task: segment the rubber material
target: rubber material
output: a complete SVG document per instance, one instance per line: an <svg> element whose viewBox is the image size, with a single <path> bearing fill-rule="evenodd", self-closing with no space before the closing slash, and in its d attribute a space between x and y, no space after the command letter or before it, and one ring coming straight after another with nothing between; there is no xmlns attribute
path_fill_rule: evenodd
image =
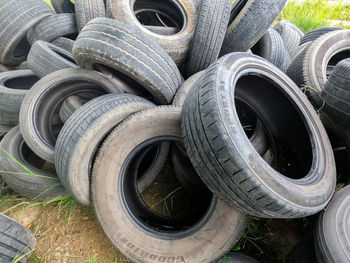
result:
<svg viewBox="0 0 350 263"><path fill-rule="evenodd" d="M331 27L325 27L321 28L318 28L314 30L310 31L304 35L301 39L300 44L301 45L308 42L312 42L314 41L325 34L327 34L327 33L339 30L343 30L345 28Z"/></svg>
<svg viewBox="0 0 350 263"><path fill-rule="evenodd" d="M105 17L105 5L103 0L76 0L75 3L76 18L78 31L79 33L85 25L91 20L95 18L101 17Z"/></svg>

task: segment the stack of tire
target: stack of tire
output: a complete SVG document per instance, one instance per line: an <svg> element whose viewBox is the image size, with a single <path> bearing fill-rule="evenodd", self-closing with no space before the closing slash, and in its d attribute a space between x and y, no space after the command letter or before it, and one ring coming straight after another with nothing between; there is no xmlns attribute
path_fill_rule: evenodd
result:
<svg viewBox="0 0 350 263"><path fill-rule="evenodd" d="M81 204L93 206L97 218L110 241L133 262L223 262L227 260L249 262L243 255L230 254L222 258L242 236L248 215L265 218L298 218L317 214L327 206L333 195L336 183L336 171L333 151L324 126L309 100L314 104L318 102L313 92L307 91L308 99L298 86L317 85L307 77L317 81L329 63L329 88L314 89L334 96L325 103L330 107L328 118L337 122L332 113L346 121L337 111L347 114L346 102L338 107L339 89L346 95L349 79L347 60L342 60L350 53L338 43L340 38L350 42L349 31L341 30L324 35L333 40L324 46L338 52L326 52L316 36L307 36L291 23L283 21L270 28L286 1L251 0L247 1L215 0L166 0L158 1L136 0L76 0L74 6L69 0L51 0L55 11L41 0L0 0L0 63L4 65L0 77L0 133L7 133L0 143L0 168L3 179L10 188L25 196L40 200L47 200L70 194ZM182 218L175 218L158 214L143 200L141 193L150 186L168 161L172 164L176 177L190 197L189 203L194 204L192 215ZM317 70L306 66L304 52ZM321 248L331 249L326 241ZM303 41L314 45L307 48Z"/></svg>

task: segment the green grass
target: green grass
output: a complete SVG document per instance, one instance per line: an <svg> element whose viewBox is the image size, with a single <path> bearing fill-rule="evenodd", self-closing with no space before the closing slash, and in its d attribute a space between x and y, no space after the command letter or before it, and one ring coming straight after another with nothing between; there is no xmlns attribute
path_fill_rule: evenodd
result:
<svg viewBox="0 0 350 263"><path fill-rule="evenodd" d="M278 19L279 20L288 20L298 26L302 31L307 32L317 28L330 26L328 20L339 20L350 21L350 6L344 4L342 0L337 1L336 5L328 6L328 0L307 0L304 2L300 2L294 1L288 2L284 9L282 11Z"/></svg>

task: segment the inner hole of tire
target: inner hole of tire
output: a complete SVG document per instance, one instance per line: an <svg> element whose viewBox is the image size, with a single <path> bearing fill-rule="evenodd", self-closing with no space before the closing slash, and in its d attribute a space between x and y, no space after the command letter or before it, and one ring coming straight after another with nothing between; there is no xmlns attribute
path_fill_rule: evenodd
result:
<svg viewBox="0 0 350 263"><path fill-rule="evenodd" d="M296 106L273 81L257 73L258 74L244 75L237 80L235 91L235 97L243 101L253 109L258 118L262 123L266 130L270 142L272 156L272 167L285 176L294 179L300 179L305 177L309 172L311 168L313 160L312 147L308 127L306 127L301 113ZM242 126L247 125L241 122Z"/></svg>
<svg viewBox="0 0 350 263"><path fill-rule="evenodd" d="M21 76L13 78L8 79L4 81L4 86L8 87L6 88L21 90L29 90L36 82L40 80L40 78L34 75L31 75L27 76Z"/></svg>
<svg viewBox="0 0 350 263"><path fill-rule="evenodd" d="M185 17L186 16L182 6L171 0L160 0L156 1L148 0L135 0L134 2L133 9L136 17L141 24L145 26L175 27L177 29L176 33L180 32L186 26Z"/></svg>
<svg viewBox="0 0 350 263"><path fill-rule="evenodd" d="M21 57L27 55L31 47L27 40L27 36L25 35L24 35L15 47L14 51L13 52L13 56L16 57Z"/></svg>
<svg viewBox="0 0 350 263"><path fill-rule="evenodd" d="M154 101L151 93L147 91L144 87L133 79L129 77L121 72L110 67L100 64L93 64L93 69L102 73L108 77L109 77L109 79L113 81L119 89L126 93L137 95L141 97L145 98L150 101Z"/></svg>
<svg viewBox="0 0 350 263"><path fill-rule="evenodd" d="M19 145L19 152L22 160L30 166L43 170L52 171L54 170L54 168L53 164L50 164L36 155L27 145L22 139Z"/></svg>
<svg viewBox="0 0 350 263"><path fill-rule="evenodd" d="M235 0L233 3L233 7L231 11L229 23L230 24L232 23L243 9L246 4L247 4L248 0Z"/></svg>
<svg viewBox="0 0 350 263"><path fill-rule="evenodd" d="M327 64L327 72L326 74L328 78L332 71L336 65L338 63L342 60L350 57L350 50L344 50L344 51L337 53L331 57L331 58Z"/></svg>
<svg viewBox="0 0 350 263"><path fill-rule="evenodd" d="M161 143L175 141L171 138L157 138L143 143L137 147L129 155L122 168L121 190L123 193L124 202L131 217L133 217L139 226L155 235L169 234L180 235L190 232L200 227L212 210L214 199L212 194L209 190L202 193L200 199L194 198L187 192L174 175L170 165L166 162L162 170L154 182L141 193L139 191L137 187L137 183L139 179L144 173L146 165L141 166L142 161L146 164L148 159L153 159L154 157L148 157L140 162L140 157L145 158L144 151L148 151L148 155L155 154Z"/></svg>

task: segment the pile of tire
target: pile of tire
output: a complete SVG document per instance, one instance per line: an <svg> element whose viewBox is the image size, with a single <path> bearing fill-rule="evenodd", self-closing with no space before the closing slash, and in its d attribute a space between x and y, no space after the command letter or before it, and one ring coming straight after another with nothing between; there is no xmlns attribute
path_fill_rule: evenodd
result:
<svg viewBox="0 0 350 263"><path fill-rule="evenodd" d="M39 200L48 200L71 194L82 205L92 205L103 230L113 245L134 262L256 262L242 255L232 254L225 255L242 236L248 216L267 218L299 218L314 215L323 210L332 199L337 181L337 174L333 149L325 128L333 132L346 144L346 130L349 124L348 93L350 78L350 30L326 28L313 31L305 35L292 23L283 20L271 27L287 0L250 0L246 1L216 0L76 0L74 5L68 0L51 0L54 10L42 0L0 0L0 95L0 134L6 134L0 144L0 169L3 180L13 190L25 196ZM171 164L177 179L190 198L191 214L179 218L160 215L143 199L142 192L151 186L166 163ZM346 246L331 244L324 237L327 231L323 228L318 239L320 260L333 254L333 249L342 250L345 257L349 255L349 239L342 240ZM339 204L337 194L327 209L332 211L332 203ZM349 228L349 221L342 216L342 224ZM320 223L327 219L327 210L321 216ZM314 107L321 113L322 122ZM327 229L329 224L319 223Z"/></svg>

